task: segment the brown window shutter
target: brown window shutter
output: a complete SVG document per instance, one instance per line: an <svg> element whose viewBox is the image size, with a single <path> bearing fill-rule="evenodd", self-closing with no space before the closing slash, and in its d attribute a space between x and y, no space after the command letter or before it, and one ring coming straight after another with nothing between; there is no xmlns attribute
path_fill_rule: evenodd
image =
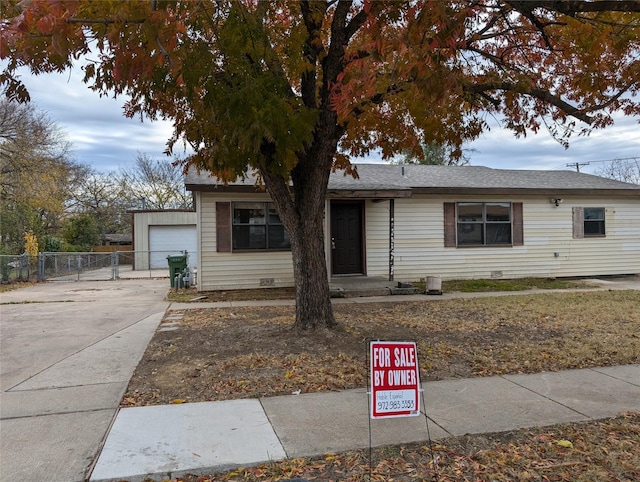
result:
<svg viewBox="0 0 640 482"><path fill-rule="evenodd" d="M512 242L513 246L521 246L524 244L523 227L523 203L519 202L513 202L512 205L512 221L513 237Z"/></svg>
<svg viewBox="0 0 640 482"><path fill-rule="evenodd" d="M231 203L227 202L216 202L216 252L231 252Z"/></svg>
<svg viewBox="0 0 640 482"><path fill-rule="evenodd" d="M573 207L573 238L575 239L584 238L584 211L582 207Z"/></svg>
<svg viewBox="0 0 640 482"><path fill-rule="evenodd" d="M448 203L444 203L444 247L456 247L456 224L455 203L446 202Z"/></svg>

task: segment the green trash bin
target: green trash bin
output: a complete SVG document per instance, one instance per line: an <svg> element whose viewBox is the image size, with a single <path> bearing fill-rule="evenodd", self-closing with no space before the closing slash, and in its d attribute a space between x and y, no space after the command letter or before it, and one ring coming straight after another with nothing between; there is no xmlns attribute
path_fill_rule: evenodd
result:
<svg viewBox="0 0 640 482"><path fill-rule="evenodd" d="M177 274L183 274L187 267L187 260L188 256L186 255L173 255L167 256L167 259L170 271L170 286L174 287L175 278Z"/></svg>

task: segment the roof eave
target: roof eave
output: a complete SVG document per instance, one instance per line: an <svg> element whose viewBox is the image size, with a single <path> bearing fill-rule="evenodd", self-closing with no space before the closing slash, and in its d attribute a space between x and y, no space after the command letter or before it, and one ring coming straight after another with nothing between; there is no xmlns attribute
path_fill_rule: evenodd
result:
<svg viewBox="0 0 640 482"><path fill-rule="evenodd" d="M343 189L329 189L327 192L327 198L336 199L347 199L351 198L364 199L384 199L407 198L411 197L414 192L410 189L379 189L365 190Z"/></svg>
<svg viewBox="0 0 640 482"><path fill-rule="evenodd" d="M429 188L421 187L412 189L413 194L462 195L521 195L573 195L596 196L635 197L640 198L640 189L605 189L583 188L485 188L463 187L439 187Z"/></svg>
<svg viewBox="0 0 640 482"><path fill-rule="evenodd" d="M261 193L266 192L264 186L248 185L235 185L213 184L185 184L186 190L194 192L205 192L228 193Z"/></svg>
<svg viewBox="0 0 640 482"><path fill-rule="evenodd" d="M409 198L414 195L491 195L495 196L518 195L548 195L557 196L562 195L623 197L640 198L640 189L609 189L579 188L495 188L459 187L418 187L403 189L362 189L344 188L340 189L332 188L327 190L327 197L343 199L349 198L366 199L370 198L375 199ZM200 184L185 184L186 189L190 191L223 193L266 194L265 186L245 185Z"/></svg>

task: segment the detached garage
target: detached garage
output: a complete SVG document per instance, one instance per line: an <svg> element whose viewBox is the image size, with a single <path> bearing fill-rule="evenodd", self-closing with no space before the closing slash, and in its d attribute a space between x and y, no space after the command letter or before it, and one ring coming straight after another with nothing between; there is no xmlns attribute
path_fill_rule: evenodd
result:
<svg viewBox="0 0 640 482"><path fill-rule="evenodd" d="M135 270L159 269L168 268L166 256L187 251L189 256L189 266L196 267L198 260L198 249L195 211L177 210L167 210L165 211L133 211L133 248L135 252Z"/></svg>

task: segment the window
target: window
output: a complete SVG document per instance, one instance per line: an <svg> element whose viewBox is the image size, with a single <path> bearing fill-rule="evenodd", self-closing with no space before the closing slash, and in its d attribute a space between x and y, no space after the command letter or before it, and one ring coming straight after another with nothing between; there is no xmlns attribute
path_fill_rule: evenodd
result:
<svg viewBox="0 0 640 482"><path fill-rule="evenodd" d="M601 236L605 236L605 208L583 208L584 218L584 237Z"/></svg>
<svg viewBox="0 0 640 482"><path fill-rule="evenodd" d="M606 235L605 226L605 207L573 207L573 238L578 239L588 237L603 237Z"/></svg>
<svg viewBox="0 0 640 482"><path fill-rule="evenodd" d="M512 245L512 208L511 203L460 202L456 204L456 222L457 246Z"/></svg>
<svg viewBox="0 0 640 482"><path fill-rule="evenodd" d="M234 250L290 250L290 240L272 203L263 203L238 202L233 204L232 211L233 226L232 231L232 246Z"/></svg>

